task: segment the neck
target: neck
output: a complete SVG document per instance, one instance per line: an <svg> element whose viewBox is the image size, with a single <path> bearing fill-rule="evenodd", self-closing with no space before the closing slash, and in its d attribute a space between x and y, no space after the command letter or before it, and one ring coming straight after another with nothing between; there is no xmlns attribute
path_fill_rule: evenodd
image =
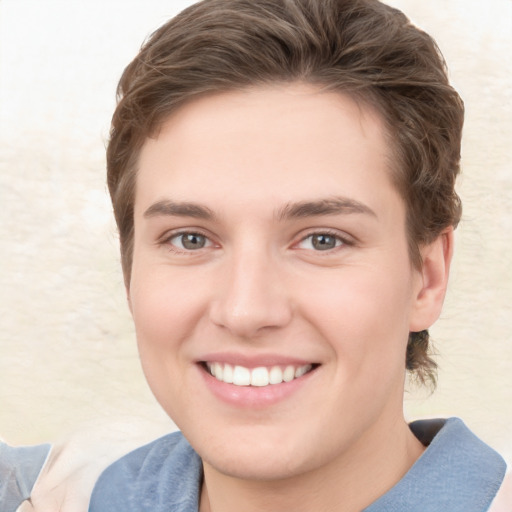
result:
<svg viewBox="0 0 512 512"><path fill-rule="evenodd" d="M297 512L320 510L327 512L352 512L361 511L394 486L406 473L422 453L424 448L411 432L403 418L397 423L379 427L373 432L368 432L348 451L325 466L277 481L246 480L220 473L204 462L204 480L201 497L200 512L276 512L284 510L293 510Z"/></svg>

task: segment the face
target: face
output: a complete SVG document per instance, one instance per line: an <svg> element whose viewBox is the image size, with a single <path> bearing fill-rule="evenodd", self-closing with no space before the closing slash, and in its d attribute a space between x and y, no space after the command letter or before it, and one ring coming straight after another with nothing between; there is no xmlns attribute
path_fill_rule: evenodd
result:
<svg viewBox="0 0 512 512"><path fill-rule="evenodd" d="M299 474L336 463L362 447L378 442L379 434L401 418L406 344L411 327L417 322L416 302L421 286L421 274L410 265L405 227L405 207L390 178L390 150L378 115L339 93L325 93L302 85L271 88L258 88L206 97L186 105L168 120L156 138L147 141L141 153L136 189L134 254L129 296L144 371L155 396L208 465L226 474L247 478L275 479Z"/></svg>

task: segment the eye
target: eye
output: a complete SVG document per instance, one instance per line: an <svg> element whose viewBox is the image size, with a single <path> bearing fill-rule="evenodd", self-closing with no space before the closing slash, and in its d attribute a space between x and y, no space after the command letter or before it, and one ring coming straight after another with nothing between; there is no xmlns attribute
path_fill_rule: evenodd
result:
<svg viewBox="0 0 512 512"><path fill-rule="evenodd" d="M189 251L199 250L212 245L212 242L204 235L200 233L188 232L182 232L174 235L167 240L171 245L180 250Z"/></svg>
<svg viewBox="0 0 512 512"><path fill-rule="evenodd" d="M344 244L344 241L339 237L332 234L326 233L314 233L309 235L302 239L298 245L299 248L304 249L312 249L316 251L326 251L334 249Z"/></svg>

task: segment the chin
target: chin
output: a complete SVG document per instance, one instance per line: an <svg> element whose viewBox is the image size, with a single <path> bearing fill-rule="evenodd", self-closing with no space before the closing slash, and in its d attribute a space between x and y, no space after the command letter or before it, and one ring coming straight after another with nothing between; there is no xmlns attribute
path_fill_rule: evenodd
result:
<svg viewBox="0 0 512 512"><path fill-rule="evenodd" d="M208 465L216 471L230 477L243 480L262 481L275 481L282 480L296 476L306 471L302 464L294 457L288 457L280 452L276 453L275 447L272 454L267 452L235 454L226 455L208 454L203 459L204 463Z"/></svg>
<svg viewBox="0 0 512 512"><path fill-rule="evenodd" d="M312 439L307 440L300 436L300 429L294 429L295 436L281 432L268 432L262 433L260 429L238 427L237 431L220 438L210 437L207 442L199 435L200 443L196 443L191 439L192 444L206 465L210 466L214 470L230 477L247 480L270 481L281 480L296 476L314 469L316 461L315 454L309 453L305 446L315 446Z"/></svg>

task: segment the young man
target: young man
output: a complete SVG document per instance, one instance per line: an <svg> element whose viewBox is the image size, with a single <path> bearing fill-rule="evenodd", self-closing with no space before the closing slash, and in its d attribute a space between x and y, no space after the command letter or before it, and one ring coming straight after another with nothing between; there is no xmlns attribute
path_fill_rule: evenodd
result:
<svg viewBox="0 0 512 512"><path fill-rule="evenodd" d="M506 472L504 461L456 419L406 424L402 408L405 371L413 371L422 382L434 381L435 365L428 353L428 329L439 315L445 293L453 247L453 231L460 218L460 201L453 188L459 169L463 103L448 82L443 61L433 40L408 22L402 13L373 0L206 0L187 9L154 33L122 76L108 151L108 182L120 235L123 270L144 372L156 397L181 430L123 457L102 475L92 496L90 510L210 512L253 511L488 511Z"/></svg>

